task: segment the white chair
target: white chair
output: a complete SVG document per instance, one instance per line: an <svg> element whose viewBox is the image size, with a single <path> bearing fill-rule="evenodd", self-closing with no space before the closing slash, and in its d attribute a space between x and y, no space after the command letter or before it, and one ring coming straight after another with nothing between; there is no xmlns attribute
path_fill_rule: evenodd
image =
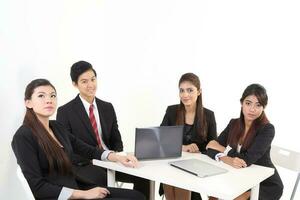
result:
<svg viewBox="0 0 300 200"><path fill-rule="evenodd" d="M27 181L24 176L20 167L21 166L17 166L17 176L21 183L26 194L27 199L30 200L35 200L35 199L32 193Z"/></svg>
<svg viewBox="0 0 300 200"><path fill-rule="evenodd" d="M295 195L300 178L300 152L297 152L293 151L283 148L273 145L272 144L271 151L271 158L274 163L274 164L293 171L296 171L298 174L290 199L293 200Z"/></svg>

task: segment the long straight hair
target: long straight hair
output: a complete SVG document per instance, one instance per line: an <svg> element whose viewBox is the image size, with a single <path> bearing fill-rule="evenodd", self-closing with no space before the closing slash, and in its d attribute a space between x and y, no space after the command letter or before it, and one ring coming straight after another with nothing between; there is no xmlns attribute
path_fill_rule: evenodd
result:
<svg viewBox="0 0 300 200"><path fill-rule="evenodd" d="M228 139L228 144L229 144L236 148L240 140L243 136L245 131L245 126L244 115L241 107L240 117L239 119L235 119L230 130L230 133ZM250 95L255 95L258 100L258 101L263 107L264 109L267 105L268 101L268 97L265 88L259 84L250 84L244 91L242 96L240 100L241 104L242 104L246 97ZM256 119L252 123L242 144L244 149L248 149L251 145L255 136L255 134L259 128L268 123L269 123L269 121L264 111L263 111L261 115Z"/></svg>
<svg viewBox="0 0 300 200"><path fill-rule="evenodd" d="M206 117L204 113L204 110L202 102L202 92L201 92L196 101L196 112L195 116L194 125L196 129L197 134L205 141L207 141L207 124ZM181 76L178 86L183 82L189 82L196 87L199 92L200 90L200 81L197 75L196 75L192 73L186 73ZM186 111L183 103L180 100L180 104L177 110L176 119L176 125L184 125L185 121L185 117Z"/></svg>
<svg viewBox="0 0 300 200"><path fill-rule="evenodd" d="M71 174L71 163L67 155L54 139L50 135L35 113L32 108L26 108L26 113L22 124L30 128L33 134L36 138L40 147L41 147L45 154L47 158L49 165L49 173L57 172L61 174ZM24 100L30 100L35 89L40 86L50 86L56 91L54 86L46 79L35 79L28 84L25 91L25 96Z"/></svg>

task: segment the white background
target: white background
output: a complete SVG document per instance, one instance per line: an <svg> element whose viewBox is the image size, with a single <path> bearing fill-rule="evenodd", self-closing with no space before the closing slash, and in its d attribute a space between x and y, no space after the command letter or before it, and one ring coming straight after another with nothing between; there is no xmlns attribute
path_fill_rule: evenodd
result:
<svg viewBox="0 0 300 200"><path fill-rule="evenodd" d="M179 103L177 86L180 76L187 72L194 72L201 78L204 106L215 112L218 132L222 131L231 118L239 116L240 109L239 100L245 87L252 83L260 83L266 87L269 97L269 104L266 110L267 115L276 128L276 135L273 143L286 148L300 151L299 142L299 75L296 71L300 64L300 3L296 1L248 1L150 0L108 0L72 1L2 0L0 4L0 38L1 100L0 183L0 199L21 199L25 197L16 175L16 162L10 146L11 139L17 128L21 125L24 114L23 95L26 84L34 78L47 78L56 86L60 106L73 98L78 92L73 88L69 75L70 65L79 60L89 61L97 71L99 87L97 95L101 99L112 102L115 108L126 151L133 151L135 127L158 126L162 119L167 105ZM296 174L281 171L285 186L285 195L281 198L287 200Z"/></svg>

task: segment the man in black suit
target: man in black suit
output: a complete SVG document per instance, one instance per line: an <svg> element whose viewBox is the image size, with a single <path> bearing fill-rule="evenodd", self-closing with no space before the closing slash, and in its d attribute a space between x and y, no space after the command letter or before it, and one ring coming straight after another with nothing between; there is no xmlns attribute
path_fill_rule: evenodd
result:
<svg viewBox="0 0 300 200"><path fill-rule="evenodd" d="M75 87L79 90L79 94L72 100L66 104L58 108L57 113L57 120L61 123L74 135L90 145L101 148L108 154L112 151L118 152L123 151L123 144L120 133L118 129L117 118L112 104L101 100L96 97L97 83L97 74L90 63L84 61L80 61L73 64L71 68L71 73L70 73L73 85ZM90 181L97 184L105 186L107 182L106 170L92 165L91 161L85 158L77 156L73 161L76 166L77 164L77 173L81 174ZM149 190L150 184L148 180L124 174L117 173L117 179L123 181L135 183L133 188L143 193L149 199Z"/></svg>

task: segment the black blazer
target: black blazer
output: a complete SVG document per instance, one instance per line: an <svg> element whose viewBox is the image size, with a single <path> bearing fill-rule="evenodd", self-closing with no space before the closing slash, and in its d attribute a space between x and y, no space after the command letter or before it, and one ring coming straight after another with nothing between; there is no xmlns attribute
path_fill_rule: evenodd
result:
<svg viewBox="0 0 300 200"><path fill-rule="evenodd" d="M57 199L63 186L66 187L76 189L80 188L78 185L79 181L74 174L72 175L62 175L54 172L54 173L49 174L49 167L46 155L38 143L30 128L26 126L22 125L15 134L12 141L12 147L18 163L30 187L33 194L36 199ZM59 142L62 144L67 155L70 159L76 153L91 159L95 158L100 160L103 150L92 147L77 139L72 135L61 125L55 121L50 121L50 126Z"/></svg>
<svg viewBox="0 0 300 200"><path fill-rule="evenodd" d="M90 145L95 147L97 146L97 142L90 120L82 102L78 94L75 99L72 100L66 104L58 108L57 113L56 120L65 126L70 133L79 138L86 143ZM102 132L102 137L105 144L110 150L117 151L123 151L123 145L120 133L118 129L117 118L113 107L111 103L106 102L96 98L96 103L98 108L101 126ZM76 157L74 161L77 163L87 160L82 157Z"/></svg>
<svg viewBox="0 0 300 200"><path fill-rule="evenodd" d="M259 128L255 134L254 140L248 149L241 148L240 153L238 153L236 147L234 147L229 151L227 155L231 157L238 157L242 159L246 162L248 166L254 164L274 168L276 173L267 179L260 184L260 190L259 199L266 200L270 199L271 200L275 200L280 199L283 189L283 185L279 175L276 169L271 160L270 155L271 144L275 134L274 126L270 123L269 123ZM227 126L219 136L217 140L222 146L226 147L228 144L228 138L231 133L233 124L239 119L232 119ZM214 159L215 159L215 155L220 152L208 148L207 155Z"/></svg>
<svg viewBox="0 0 300 200"><path fill-rule="evenodd" d="M198 147L201 152L206 152L206 146L208 142L217 138L216 129L216 123L214 114L211 110L204 108L204 113L206 118L208 131L207 134L207 140L205 141L198 135L194 125L192 132L192 143L196 143ZM172 105L167 108L165 115L161 124L161 126L172 126L176 125L176 115L179 104L175 105ZM197 124L197 120L195 116L195 119L194 124Z"/></svg>

